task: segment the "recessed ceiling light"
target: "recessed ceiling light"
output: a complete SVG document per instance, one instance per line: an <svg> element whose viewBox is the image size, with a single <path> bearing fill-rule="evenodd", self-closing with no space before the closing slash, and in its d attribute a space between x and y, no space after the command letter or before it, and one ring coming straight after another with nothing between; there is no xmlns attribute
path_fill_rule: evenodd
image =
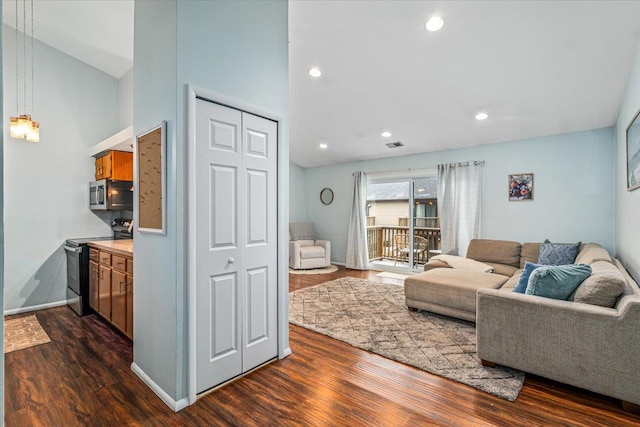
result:
<svg viewBox="0 0 640 427"><path fill-rule="evenodd" d="M324 149L323 150L328 148L328 145L325 143L320 143L319 146L320 149Z"/></svg>
<svg viewBox="0 0 640 427"><path fill-rule="evenodd" d="M308 70L308 74L313 77L320 77L322 74L321 70L319 68L313 67Z"/></svg>
<svg viewBox="0 0 640 427"><path fill-rule="evenodd" d="M433 32L438 31L443 28L444 24L444 20L442 17L438 16L433 16L426 21L425 27L427 31Z"/></svg>
<svg viewBox="0 0 640 427"><path fill-rule="evenodd" d="M489 117L487 113L481 112L477 114L476 113L475 118L476 120L481 121L487 119Z"/></svg>
<svg viewBox="0 0 640 427"><path fill-rule="evenodd" d="M381 133L381 136L385 138L391 137L392 135L392 133L388 131L385 131Z"/></svg>

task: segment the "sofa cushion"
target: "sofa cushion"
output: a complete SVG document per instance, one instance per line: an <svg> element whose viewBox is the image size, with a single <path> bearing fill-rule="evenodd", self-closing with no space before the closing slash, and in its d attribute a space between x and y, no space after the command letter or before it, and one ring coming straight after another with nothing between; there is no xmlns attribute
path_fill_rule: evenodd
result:
<svg viewBox="0 0 640 427"><path fill-rule="evenodd" d="M585 279L591 275L592 271L591 267L583 264L578 265L543 266L536 269L532 272L525 293L528 295L533 295L562 300L567 300L574 291Z"/></svg>
<svg viewBox="0 0 640 427"><path fill-rule="evenodd" d="M325 258L325 249L320 246L304 246L300 248L300 258L302 259Z"/></svg>
<svg viewBox="0 0 640 427"><path fill-rule="evenodd" d="M513 291L513 288L517 285L518 281L521 276L523 270L522 269L518 269L500 289L503 290Z"/></svg>
<svg viewBox="0 0 640 427"><path fill-rule="evenodd" d="M493 268L493 273L502 275L510 277L513 276L514 273L519 270L519 269L513 266L504 264L488 262L486 264Z"/></svg>
<svg viewBox="0 0 640 427"><path fill-rule="evenodd" d="M614 307L618 298L625 291L626 283L623 275L614 265L607 261L597 261L591 264L592 274L582 282L571 297L570 300L578 302L612 308Z"/></svg>
<svg viewBox="0 0 640 427"><path fill-rule="evenodd" d="M530 262L535 264L539 263L539 259L540 249L541 243L536 243L528 242L522 244L521 252L520 257L520 268L524 268L526 262Z"/></svg>
<svg viewBox="0 0 640 427"><path fill-rule="evenodd" d="M499 240L479 239L472 239L469 245L466 256L477 261L488 263L499 263L513 266L517 268L520 266L520 260L521 244L518 242Z"/></svg>
<svg viewBox="0 0 640 427"><path fill-rule="evenodd" d="M475 313L476 299L476 291L481 288L499 289L509 279L507 276L477 272L464 271L445 268L439 268L407 277L404 283L406 298L429 302Z"/></svg>
<svg viewBox="0 0 640 427"><path fill-rule="evenodd" d="M519 279L513 290L515 292L524 294L526 290L528 285L529 279L533 271L538 268L544 266L541 264L535 264L530 262L526 262L525 266Z"/></svg>
<svg viewBox="0 0 640 427"><path fill-rule="evenodd" d="M575 260L581 245L581 242L573 244L556 243L552 243L548 240L546 240L540 247L540 253L538 263L546 265L551 265L555 266L562 265L573 264Z"/></svg>
<svg viewBox="0 0 640 427"><path fill-rule="evenodd" d="M597 243L587 243L582 246L575 260L575 264L585 264L590 265L596 262L601 261L605 261L611 264L611 258L607 250L603 248Z"/></svg>

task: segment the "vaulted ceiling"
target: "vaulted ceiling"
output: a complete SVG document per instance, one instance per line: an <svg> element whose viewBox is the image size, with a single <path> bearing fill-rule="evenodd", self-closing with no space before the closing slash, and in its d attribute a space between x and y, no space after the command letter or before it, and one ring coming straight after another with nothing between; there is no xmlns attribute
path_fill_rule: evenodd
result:
<svg viewBox="0 0 640 427"><path fill-rule="evenodd" d="M300 1L289 1L290 65L290 160L305 167L433 151L611 126L615 123L627 77L640 40L640 1ZM104 1L35 0L35 34L38 39L118 78L133 65L133 0ZM3 23L15 26L15 1L3 1ZM425 21L434 14L444 17L445 27L437 32L425 31ZM309 77L308 68L319 67L323 74L318 78ZM404 146L390 151L384 144L401 140ZM473 118L479 112L487 112L489 118L480 122ZM381 137L383 130L393 133L390 138Z"/></svg>

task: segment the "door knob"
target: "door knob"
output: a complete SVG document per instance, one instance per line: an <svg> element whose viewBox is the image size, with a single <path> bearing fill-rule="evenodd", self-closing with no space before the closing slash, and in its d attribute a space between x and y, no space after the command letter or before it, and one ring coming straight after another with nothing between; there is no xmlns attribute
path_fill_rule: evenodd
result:
<svg viewBox="0 0 640 427"><path fill-rule="evenodd" d="M231 264L235 263L235 259L232 257L231 257L228 259L228 263Z"/></svg>

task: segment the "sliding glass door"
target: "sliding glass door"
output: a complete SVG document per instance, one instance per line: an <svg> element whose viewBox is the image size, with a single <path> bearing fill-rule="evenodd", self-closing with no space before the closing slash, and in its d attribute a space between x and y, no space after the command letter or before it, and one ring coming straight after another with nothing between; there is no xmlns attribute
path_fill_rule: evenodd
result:
<svg viewBox="0 0 640 427"><path fill-rule="evenodd" d="M416 178L384 178L368 179L367 198L367 236L370 262L375 269L403 271L419 271L428 260L430 252L439 249L439 221L437 215L436 182L435 176Z"/></svg>

